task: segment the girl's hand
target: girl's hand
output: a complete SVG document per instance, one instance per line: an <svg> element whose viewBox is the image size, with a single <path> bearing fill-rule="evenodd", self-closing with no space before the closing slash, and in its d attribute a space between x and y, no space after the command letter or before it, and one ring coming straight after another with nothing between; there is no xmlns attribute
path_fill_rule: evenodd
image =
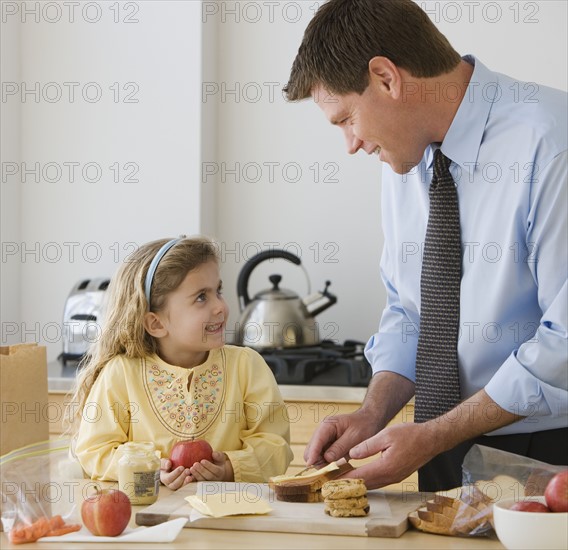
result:
<svg viewBox="0 0 568 550"><path fill-rule="evenodd" d="M226 454L218 451L214 451L212 456L213 462L206 460L194 464L189 470L192 480L199 481L234 481L234 474L232 465Z"/></svg>
<svg viewBox="0 0 568 550"><path fill-rule="evenodd" d="M171 490L176 490L190 482L194 481L189 469L180 466L173 470L171 470L172 464L170 460L162 457L160 468L160 481Z"/></svg>

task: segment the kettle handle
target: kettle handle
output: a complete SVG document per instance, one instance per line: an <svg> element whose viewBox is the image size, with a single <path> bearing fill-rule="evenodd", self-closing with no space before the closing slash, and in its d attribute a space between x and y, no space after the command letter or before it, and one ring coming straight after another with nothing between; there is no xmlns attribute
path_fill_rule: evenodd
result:
<svg viewBox="0 0 568 550"><path fill-rule="evenodd" d="M298 256L286 251L278 249L274 249L261 252L250 258L244 266L239 274L237 282L237 293L239 300L239 304L241 311L251 302L248 292L248 284L250 276L253 270L257 265L266 260L279 258L287 260L297 265L301 265L301 260Z"/></svg>

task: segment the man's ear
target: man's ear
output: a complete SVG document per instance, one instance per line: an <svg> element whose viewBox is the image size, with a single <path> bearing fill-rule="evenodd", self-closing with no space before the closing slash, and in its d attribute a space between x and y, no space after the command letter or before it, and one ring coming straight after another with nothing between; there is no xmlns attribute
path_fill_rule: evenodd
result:
<svg viewBox="0 0 568 550"><path fill-rule="evenodd" d="M160 338L167 335L167 330L164 326L161 319L156 313L152 312L147 312L144 317L144 326L146 331L152 336L156 338Z"/></svg>
<svg viewBox="0 0 568 550"><path fill-rule="evenodd" d="M399 70L395 64L387 58L383 56L375 56L368 63L370 79L370 85L377 87L382 92L387 94L393 99L398 99L401 93L402 77Z"/></svg>

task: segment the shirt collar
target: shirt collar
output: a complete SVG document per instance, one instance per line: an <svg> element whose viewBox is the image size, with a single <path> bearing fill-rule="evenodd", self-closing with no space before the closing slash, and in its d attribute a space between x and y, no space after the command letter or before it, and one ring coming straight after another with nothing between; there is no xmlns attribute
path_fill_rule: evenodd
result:
<svg viewBox="0 0 568 550"><path fill-rule="evenodd" d="M146 360L146 364L154 364L161 368L171 369L169 371L174 371L187 372L190 370L200 369L203 367L208 366L215 361L219 362L221 355L221 348L215 348L210 350L207 357L205 361L199 365L195 367L190 369L176 365L171 364L167 362L155 353L149 356Z"/></svg>
<svg viewBox="0 0 568 550"><path fill-rule="evenodd" d="M491 71L473 56L467 55L462 58L475 67L465 94L441 146L442 152L455 163L468 172L473 172L477 161L484 132L491 109L499 91L499 79L497 74ZM429 146L426 152L426 165L429 170L432 166L434 151L438 148L438 144Z"/></svg>

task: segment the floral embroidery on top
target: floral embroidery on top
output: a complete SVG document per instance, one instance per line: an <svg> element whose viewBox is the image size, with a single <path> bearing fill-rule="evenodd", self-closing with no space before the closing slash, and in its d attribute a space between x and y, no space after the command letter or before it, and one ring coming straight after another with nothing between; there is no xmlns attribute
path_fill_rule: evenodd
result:
<svg viewBox="0 0 568 550"><path fill-rule="evenodd" d="M225 354L221 349L221 364L208 362L191 370L178 367L166 366L155 361L144 361L144 386L154 410L164 426L179 437L199 436L205 432L218 416L224 399L225 387Z"/></svg>

